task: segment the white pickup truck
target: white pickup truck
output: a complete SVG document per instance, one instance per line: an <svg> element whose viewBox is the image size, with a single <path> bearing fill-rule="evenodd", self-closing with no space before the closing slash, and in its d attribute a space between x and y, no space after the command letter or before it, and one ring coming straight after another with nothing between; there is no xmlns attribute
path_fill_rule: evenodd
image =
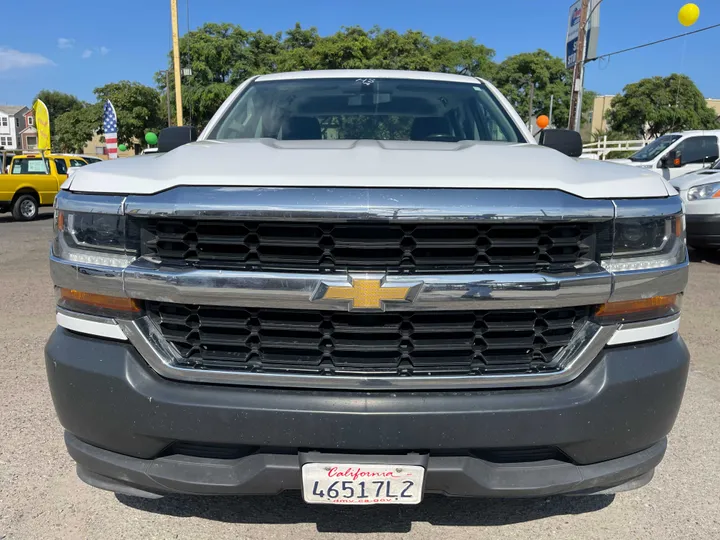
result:
<svg viewBox="0 0 720 540"><path fill-rule="evenodd" d="M57 326L46 346L47 373L54 404L80 477L93 486L135 496L158 497L170 494L272 494L294 489L310 504L417 504L427 492L466 497L519 497L614 492L644 486L661 460L683 396L690 355L677 333L688 266L681 198L659 175L642 169L577 159L583 148L577 132L546 130L537 144L507 100L489 82L467 76L396 71L330 71L262 75L246 81L227 99L198 138L190 128L167 128L155 156L102 163L76 170L58 194L50 266L58 295Z"/></svg>

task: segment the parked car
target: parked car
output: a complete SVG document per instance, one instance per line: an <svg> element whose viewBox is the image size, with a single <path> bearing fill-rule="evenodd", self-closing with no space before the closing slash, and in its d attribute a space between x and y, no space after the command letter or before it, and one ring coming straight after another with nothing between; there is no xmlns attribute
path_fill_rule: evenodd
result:
<svg viewBox="0 0 720 540"><path fill-rule="evenodd" d="M700 249L720 249L720 159L711 166L711 167L676 178L670 182L679 192L681 197L685 204L686 213L687 241L690 246Z"/></svg>
<svg viewBox="0 0 720 540"><path fill-rule="evenodd" d="M68 154L73 157L77 157L81 158L89 164L97 163L99 162L103 162L104 160L103 159L96 156L93 156L81 154Z"/></svg>
<svg viewBox="0 0 720 540"><path fill-rule="evenodd" d="M681 296L687 282L688 266L681 198L659 175L640 169L581 159L582 143L578 132L545 129L537 143L504 96L491 83L474 77L425 72L337 70L253 76L230 95L198 138L186 127L166 128L160 135L158 154L79 168L58 195L50 267L58 291L57 326L46 346L46 366L52 398L80 478L93 486L135 496L269 494L295 489L310 504L418 504L427 492L466 497L523 497L622 491L646 485L662 457L681 402L689 366L689 353L678 334Z"/></svg>
<svg viewBox="0 0 720 540"><path fill-rule="evenodd" d="M35 219L41 206L51 206L60 187L67 178L69 168L88 165L83 159L64 155L51 154L44 156L38 154L14 155L9 165L9 174L0 175L0 212L12 212L13 218L20 221L27 221Z"/></svg>
<svg viewBox="0 0 720 540"><path fill-rule="evenodd" d="M708 131L688 131L664 135L656 139L628 159L605 160L608 162L620 163L654 171L660 174L668 181L678 177L704 168L713 163L720 158L720 148L719 144L720 130L710 130Z"/></svg>

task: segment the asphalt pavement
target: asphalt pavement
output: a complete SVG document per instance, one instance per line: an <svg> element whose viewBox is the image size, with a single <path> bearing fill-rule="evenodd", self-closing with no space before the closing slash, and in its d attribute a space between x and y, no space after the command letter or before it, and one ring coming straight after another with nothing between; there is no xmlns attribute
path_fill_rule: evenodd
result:
<svg viewBox="0 0 720 540"><path fill-rule="evenodd" d="M432 496L415 507L340 508L305 505L296 492L275 497L223 498L172 497L159 500L146 500L116 495L87 486L76 477L72 460L67 456L47 386L42 349L54 326L54 296L47 263L48 243L52 233L51 211L44 209L42 219L29 223L14 223L8 214L0 214L0 443L0 539L177 539L303 539L307 538L348 539L503 539L507 538L630 539L720 539L720 299L720 255L693 256L689 285L684 303L681 332L692 352L692 366L684 402L669 444L668 452L653 481L643 489L616 495L569 498L555 497L532 500L463 500Z"/></svg>

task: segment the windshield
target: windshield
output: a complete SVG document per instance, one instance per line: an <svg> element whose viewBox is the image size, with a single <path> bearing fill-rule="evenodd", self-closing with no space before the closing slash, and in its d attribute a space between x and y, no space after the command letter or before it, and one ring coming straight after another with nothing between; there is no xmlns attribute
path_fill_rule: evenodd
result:
<svg viewBox="0 0 720 540"><path fill-rule="evenodd" d="M655 158L677 140L681 138L681 135L665 135L656 139L641 150L630 157L630 160L637 162L649 161Z"/></svg>
<svg viewBox="0 0 720 540"><path fill-rule="evenodd" d="M516 125L484 84L403 79L369 79L329 78L314 79L253 82L237 99L210 134L209 139L271 138L281 140L341 140L345 139L408 140L451 142L463 140L488 141L526 142Z"/></svg>

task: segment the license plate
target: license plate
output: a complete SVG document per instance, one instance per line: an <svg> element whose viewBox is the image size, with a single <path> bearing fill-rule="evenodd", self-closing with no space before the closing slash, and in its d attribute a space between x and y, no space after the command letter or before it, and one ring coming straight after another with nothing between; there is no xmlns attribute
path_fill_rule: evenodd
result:
<svg viewBox="0 0 720 540"><path fill-rule="evenodd" d="M303 495L305 502L321 504L347 504L351 505L374 504L418 504L422 498L423 481L425 470L420 466L396 465L309 463L302 466Z"/></svg>

